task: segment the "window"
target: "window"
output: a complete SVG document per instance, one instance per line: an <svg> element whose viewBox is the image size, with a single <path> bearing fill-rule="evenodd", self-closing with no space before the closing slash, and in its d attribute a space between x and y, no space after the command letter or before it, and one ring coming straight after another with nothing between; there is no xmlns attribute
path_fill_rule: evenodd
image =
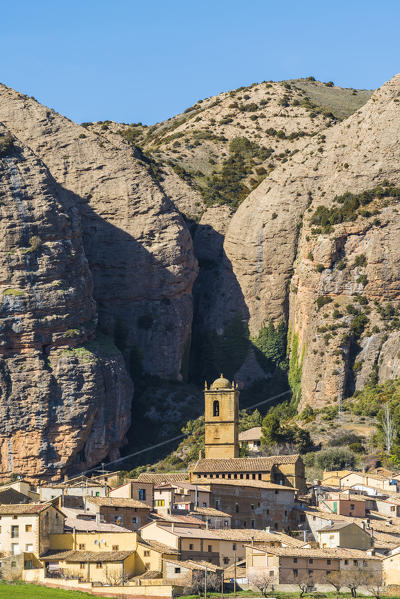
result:
<svg viewBox="0 0 400 599"><path fill-rule="evenodd" d="M20 554L20 547L18 543L12 543L12 553L13 555L17 555Z"/></svg>
<svg viewBox="0 0 400 599"><path fill-rule="evenodd" d="M262 478L262 476L260 472L258 475L258 479L261 480Z"/></svg>
<svg viewBox="0 0 400 599"><path fill-rule="evenodd" d="M293 562L296 563L297 563L298 559L296 556L294 559L293 557Z"/></svg>
<svg viewBox="0 0 400 599"><path fill-rule="evenodd" d="M191 542L189 545L189 550L193 550L193 545Z"/></svg>
<svg viewBox="0 0 400 599"><path fill-rule="evenodd" d="M358 561L357 560L353 560L353 564L356 566L358 566Z"/></svg>
<svg viewBox="0 0 400 599"><path fill-rule="evenodd" d="M331 565L331 559L327 559L327 565Z"/></svg>
<svg viewBox="0 0 400 599"><path fill-rule="evenodd" d="M16 567L16 562L14 561L11 562L11 567L14 568Z"/></svg>
<svg viewBox="0 0 400 599"><path fill-rule="evenodd" d="M79 545L79 550L85 550L85 544L81 543Z"/></svg>
<svg viewBox="0 0 400 599"><path fill-rule="evenodd" d="M334 534L332 534L330 535L329 536L330 539L334 539Z"/></svg>
<svg viewBox="0 0 400 599"><path fill-rule="evenodd" d="M148 557L150 556L150 552L149 550L145 550L144 553L144 557Z"/></svg>
<svg viewBox="0 0 400 599"><path fill-rule="evenodd" d="M33 544L31 543L25 545L25 551L28 552L33 552Z"/></svg>
<svg viewBox="0 0 400 599"><path fill-rule="evenodd" d="M138 517L132 517L132 524L137 524L138 522Z"/></svg>
<svg viewBox="0 0 400 599"><path fill-rule="evenodd" d="M237 502L235 505L235 512L238 513L239 513L239 505Z"/></svg>
<svg viewBox="0 0 400 599"><path fill-rule="evenodd" d="M309 558L309 564L312 564L313 562L313 558Z"/></svg>
<svg viewBox="0 0 400 599"><path fill-rule="evenodd" d="M113 551L119 551L119 545L113 545L112 548Z"/></svg>
<svg viewBox="0 0 400 599"><path fill-rule="evenodd" d="M208 552L212 552L212 545L208 545Z"/></svg>
<svg viewBox="0 0 400 599"><path fill-rule="evenodd" d="M145 562L145 569L149 570L150 568L150 564L149 562Z"/></svg>
<svg viewBox="0 0 400 599"><path fill-rule="evenodd" d="M267 516L268 515L269 515L270 512L268 508L266 511Z"/></svg>
<svg viewBox="0 0 400 599"><path fill-rule="evenodd" d="M32 569L33 565L32 560L28 560L24 562L24 568L27 569Z"/></svg>
<svg viewBox="0 0 400 599"><path fill-rule="evenodd" d="M56 515L56 520L60 519L59 518L59 515L57 511L56 513L55 517Z"/></svg>
<svg viewBox="0 0 400 599"><path fill-rule="evenodd" d="M274 526L275 530L278 530L278 523L276 522L275 521Z"/></svg>
<svg viewBox="0 0 400 599"><path fill-rule="evenodd" d="M344 561L345 566L346 565L348 565L348 561L346 558Z"/></svg>
<svg viewBox="0 0 400 599"><path fill-rule="evenodd" d="M275 490L275 495L279 494L279 490Z"/></svg>
<svg viewBox="0 0 400 599"><path fill-rule="evenodd" d="M13 519L16 520L18 517L15 515L13 515Z"/></svg>
<svg viewBox="0 0 400 599"><path fill-rule="evenodd" d="M251 528L254 529L255 527L255 521L253 518L251 521Z"/></svg>
<svg viewBox="0 0 400 599"><path fill-rule="evenodd" d="M284 512L285 517L287 517L288 513L286 509Z"/></svg>
<svg viewBox="0 0 400 599"><path fill-rule="evenodd" d="M236 551L236 547L237 549L235 542L232 546L232 548L235 552Z"/></svg>
<svg viewBox="0 0 400 599"><path fill-rule="evenodd" d="M355 505L354 504L350 504L350 510L354 510L355 509Z"/></svg>
<svg viewBox="0 0 400 599"><path fill-rule="evenodd" d="M313 518L313 521L316 521L316 516L313 516L312 520Z"/></svg>
<svg viewBox="0 0 400 599"><path fill-rule="evenodd" d="M390 510L391 508L391 511L395 511L395 506L391 506Z"/></svg>
<svg viewBox="0 0 400 599"><path fill-rule="evenodd" d="M249 475L247 472L246 477L246 479L249 480Z"/></svg>
<svg viewBox="0 0 400 599"><path fill-rule="evenodd" d="M313 570L310 570L309 568L308 573L310 575L314 574L313 573Z"/></svg>
<svg viewBox="0 0 400 599"><path fill-rule="evenodd" d="M293 576L296 577L298 576L298 571L297 569L293 569Z"/></svg>
<svg viewBox="0 0 400 599"><path fill-rule="evenodd" d="M220 415L219 406L219 401L217 400L216 399L213 403L213 415L214 417L218 417Z"/></svg>
<svg viewBox="0 0 400 599"><path fill-rule="evenodd" d="M256 474L252 474L252 479L255 480L256 478Z"/></svg>
<svg viewBox="0 0 400 599"><path fill-rule="evenodd" d="M157 507L161 507L165 506L165 500L163 499L156 499L155 502L155 506Z"/></svg>
<svg viewBox="0 0 400 599"><path fill-rule="evenodd" d="M247 521L244 521L243 523L243 527L246 528L247 526Z"/></svg>
<svg viewBox="0 0 400 599"><path fill-rule="evenodd" d="M26 524L25 527L25 532L32 532L32 525L30 524ZM1 533L1 528L0 531Z"/></svg>
<svg viewBox="0 0 400 599"><path fill-rule="evenodd" d="M251 510L254 510L254 504L251 504L250 507Z"/></svg>
<svg viewBox="0 0 400 599"><path fill-rule="evenodd" d="M139 500L143 501L146 500L146 489L142 488L140 488L138 492L138 496Z"/></svg>
<svg viewBox="0 0 400 599"><path fill-rule="evenodd" d="M80 562L80 569L84 569L85 567L85 563L84 562Z"/></svg>
<svg viewBox="0 0 400 599"><path fill-rule="evenodd" d="M269 571L269 576L272 576L270 577L274 576L274 571Z"/></svg>
<svg viewBox="0 0 400 599"><path fill-rule="evenodd" d="M229 521L228 520L224 520L224 526L227 527L229 526ZM1 533L1 529L0 531Z"/></svg>
<svg viewBox="0 0 400 599"><path fill-rule="evenodd" d="M176 574L179 574L181 572L181 568L179 567L175 567L174 571L175 571Z"/></svg>
<svg viewBox="0 0 400 599"><path fill-rule="evenodd" d="M100 496L100 492L98 491L97 490L95 494L97 498L98 497Z"/></svg>
<svg viewBox="0 0 400 599"><path fill-rule="evenodd" d="M101 569L103 566L102 562L97 562L96 565L96 569Z"/></svg>
<svg viewBox="0 0 400 599"><path fill-rule="evenodd" d="M11 538L18 538L19 536L19 526L11 526Z"/></svg>
<svg viewBox="0 0 400 599"><path fill-rule="evenodd" d="M229 559L228 557L224 557L223 559L223 563L226 565L229 564Z"/></svg>

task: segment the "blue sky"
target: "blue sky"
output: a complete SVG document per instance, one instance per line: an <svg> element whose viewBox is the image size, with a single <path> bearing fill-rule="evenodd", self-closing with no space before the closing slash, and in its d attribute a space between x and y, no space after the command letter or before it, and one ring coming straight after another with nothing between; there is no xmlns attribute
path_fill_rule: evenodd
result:
<svg viewBox="0 0 400 599"><path fill-rule="evenodd" d="M396 0L337 0L333 3L313 0L195 0L139 0L15 0L2 3L0 17L0 81L29 95L78 122L110 119L125 122L142 122L149 124L165 119L183 110L202 98L257 81L285 79L312 75L323 81L331 80L345 87L376 88L400 70L400 2Z"/></svg>

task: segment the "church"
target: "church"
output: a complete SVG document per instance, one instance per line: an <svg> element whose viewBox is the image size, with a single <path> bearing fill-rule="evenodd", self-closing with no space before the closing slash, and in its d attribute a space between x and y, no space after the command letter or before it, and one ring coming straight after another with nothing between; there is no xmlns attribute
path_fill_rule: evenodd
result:
<svg viewBox="0 0 400 599"><path fill-rule="evenodd" d="M209 481L213 479L223 479L232 481L261 481L296 488L300 493L306 490L304 464L299 454L250 458L240 458L238 433L239 425L239 391L237 385L229 381L221 375L209 386L205 385L204 395L205 399L205 457L200 458L191 472L190 478L192 482Z"/></svg>

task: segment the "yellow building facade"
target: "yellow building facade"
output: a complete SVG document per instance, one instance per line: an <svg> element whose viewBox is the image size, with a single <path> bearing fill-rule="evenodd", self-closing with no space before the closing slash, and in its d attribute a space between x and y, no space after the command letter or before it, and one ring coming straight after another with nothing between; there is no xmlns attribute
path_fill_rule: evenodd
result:
<svg viewBox="0 0 400 599"><path fill-rule="evenodd" d="M234 383L231 383L221 375L209 388L205 385L205 458L224 459L235 458L239 456L238 427L239 411L239 391Z"/></svg>

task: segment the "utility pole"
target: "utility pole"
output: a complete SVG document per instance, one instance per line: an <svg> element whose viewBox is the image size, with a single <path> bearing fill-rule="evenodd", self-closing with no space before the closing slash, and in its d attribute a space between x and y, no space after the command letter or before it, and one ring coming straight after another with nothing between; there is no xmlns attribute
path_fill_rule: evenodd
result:
<svg viewBox="0 0 400 599"><path fill-rule="evenodd" d="M234 595L236 598L236 578L237 574L236 567L236 551L235 549L234 556Z"/></svg>
<svg viewBox="0 0 400 599"><path fill-rule="evenodd" d="M221 595L222 599L224 599L224 570L222 570L221 579Z"/></svg>

